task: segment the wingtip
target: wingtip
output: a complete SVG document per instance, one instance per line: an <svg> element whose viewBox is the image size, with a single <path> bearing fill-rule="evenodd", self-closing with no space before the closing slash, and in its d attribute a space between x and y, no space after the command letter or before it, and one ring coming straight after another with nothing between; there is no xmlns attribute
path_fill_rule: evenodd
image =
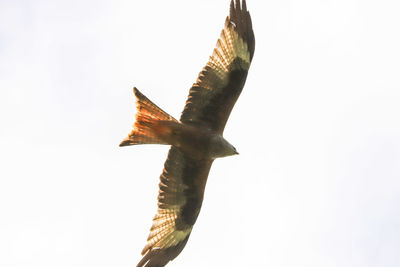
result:
<svg viewBox="0 0 400 267"><path fill-rule="evenodd" d="M139 263L138 262L137 267L149 266L164 266L168 263L176 258L181 252L184 248L189 238L190 234L190 231L189 234L182 240L177 244L175 245L160 249L161 248L150 248L146 246L143 250L142 253L143 257Z"/></svg>
<svg viewBox="0 0 400 267"><path fill-rule="evenodd" d="M231 0L230 5L230 13L231 15L234 9L234 0Z"/></svg>
<svg viewBox="0 0 400 267"><path fill-rule="evenodd" d="M247 9L247 4L245 0L231 0L230 5L230 13L229 15L232 21L243 20L245 15L249 13Z"/></svg>
<svg viewBox="0 0 400 267"><path fill-rule="evenodd" d="M253 34L252 23L250 13L247 9L247 5L246 0L231 0L230 6L230 10L229 19L232 24L236 26L236 30L245 42L247 43L250 54L250 59L252 59L254 54L255 45L254 32Z"/></svg>
<svg viewBox="0 0 400 267"><path fill-rule="evenodd" d="M236 0L235 6L237 7L235 8L240 10L241 8L241 1L240 0Z"/></svg>
<svg viewBox="0 0 400 267"><path fill-rule="evenodd" d="M247 11L247 7L246 0L243 0L242 3L242 10Z"/></svg>

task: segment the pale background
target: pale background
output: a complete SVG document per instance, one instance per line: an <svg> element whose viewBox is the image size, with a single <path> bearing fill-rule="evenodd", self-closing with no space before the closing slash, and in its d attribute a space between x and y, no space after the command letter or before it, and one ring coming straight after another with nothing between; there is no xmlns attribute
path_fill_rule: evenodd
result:
<svg viewBox="0 0 400 267"><path fill-rule="evenodd" d="M217 160L212 167L201 213L186 248L170 266L206 266L345 267L400 266L400 4L398 0L348 0L262 1L248 0L256 36L256 51L246 85L226 127L225 136L240 151L240 156ZM142 146L119 148L118 143L130 132L135 108L132 87L136 86L148 97L178 119L190 87L210 55L228 13L229 0L136 1L34 1L0 0L0 267L38 266L134 266L139 260L156 208L157 185L168 148L161 146Z"/></svg>

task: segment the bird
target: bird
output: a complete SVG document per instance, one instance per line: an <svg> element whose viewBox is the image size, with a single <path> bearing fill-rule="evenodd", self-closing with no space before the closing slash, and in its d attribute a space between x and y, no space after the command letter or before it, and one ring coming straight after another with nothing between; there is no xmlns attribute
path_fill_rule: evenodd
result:
<svg viewBox="0 0 400 267"><path fill-rule="evenodd" d="M119 145L126 146L142 144L161 144L171 146L160 177L157 212L153 219L147 242L142 251L142 258L136 266L158 267L164 266L179 255L186 245L201 208L206 184L211 166L215 159L239 154L236 149L223 136L224 129L232 109L243 89L254 53L255 47L255 40L250 13L247 9L246 0L231 0L229 14L226 18L224 26L213 52L205 66L200 72L196 81L189 90L189 95L179 121L164 111L146 97L135 86L133 90L136 100L136 114L133 128L127 137Z"/></svg>

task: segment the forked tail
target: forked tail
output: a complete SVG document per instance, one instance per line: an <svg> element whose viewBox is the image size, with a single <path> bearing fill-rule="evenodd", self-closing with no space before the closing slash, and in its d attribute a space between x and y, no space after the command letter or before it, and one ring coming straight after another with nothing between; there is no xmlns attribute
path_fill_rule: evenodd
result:
<svg viewBox="0 0 400 267"><path fill-rule="evenodd" d="M172 130L170 126L179 122L171 116L165 112L152 102L140 92L137 88L132 88L136 98L136 108L137 106L136 120L133 126L133 129L130 133L120 144L120 146L126 146L140 144L168 144L165 137L170 135Z"/></svg>

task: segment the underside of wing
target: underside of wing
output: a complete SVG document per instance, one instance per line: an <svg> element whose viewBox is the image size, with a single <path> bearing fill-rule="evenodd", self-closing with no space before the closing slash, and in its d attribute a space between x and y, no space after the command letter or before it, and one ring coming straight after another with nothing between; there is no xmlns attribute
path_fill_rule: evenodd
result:
<svg viewBox="0 0 400 267"><path fill-rule="evenodd" d="M225 26L217 43L212 55L206 65L200 73L195 84L191 88L189 94L184 110L181 117L181 122L207 127L222 134L227 120L235 103L241 92L244 85L254 52L255 46L255 41L252 26L251 18L246 6L246 1L232 0L230 8L230 14L226 19Z"/></svg>
<svg viewBox="0 0 400 267"><path fill-rule="evenodd" d="M143 257L137 266L163 266L176 257L182 250L186 244L201 207L206 181L213 160L202 161L194 160L186 156L175 147L171 146L164 168L163 172L160 178L157 215L155 215L148 239L147 243L142 252Z"/></svg>

